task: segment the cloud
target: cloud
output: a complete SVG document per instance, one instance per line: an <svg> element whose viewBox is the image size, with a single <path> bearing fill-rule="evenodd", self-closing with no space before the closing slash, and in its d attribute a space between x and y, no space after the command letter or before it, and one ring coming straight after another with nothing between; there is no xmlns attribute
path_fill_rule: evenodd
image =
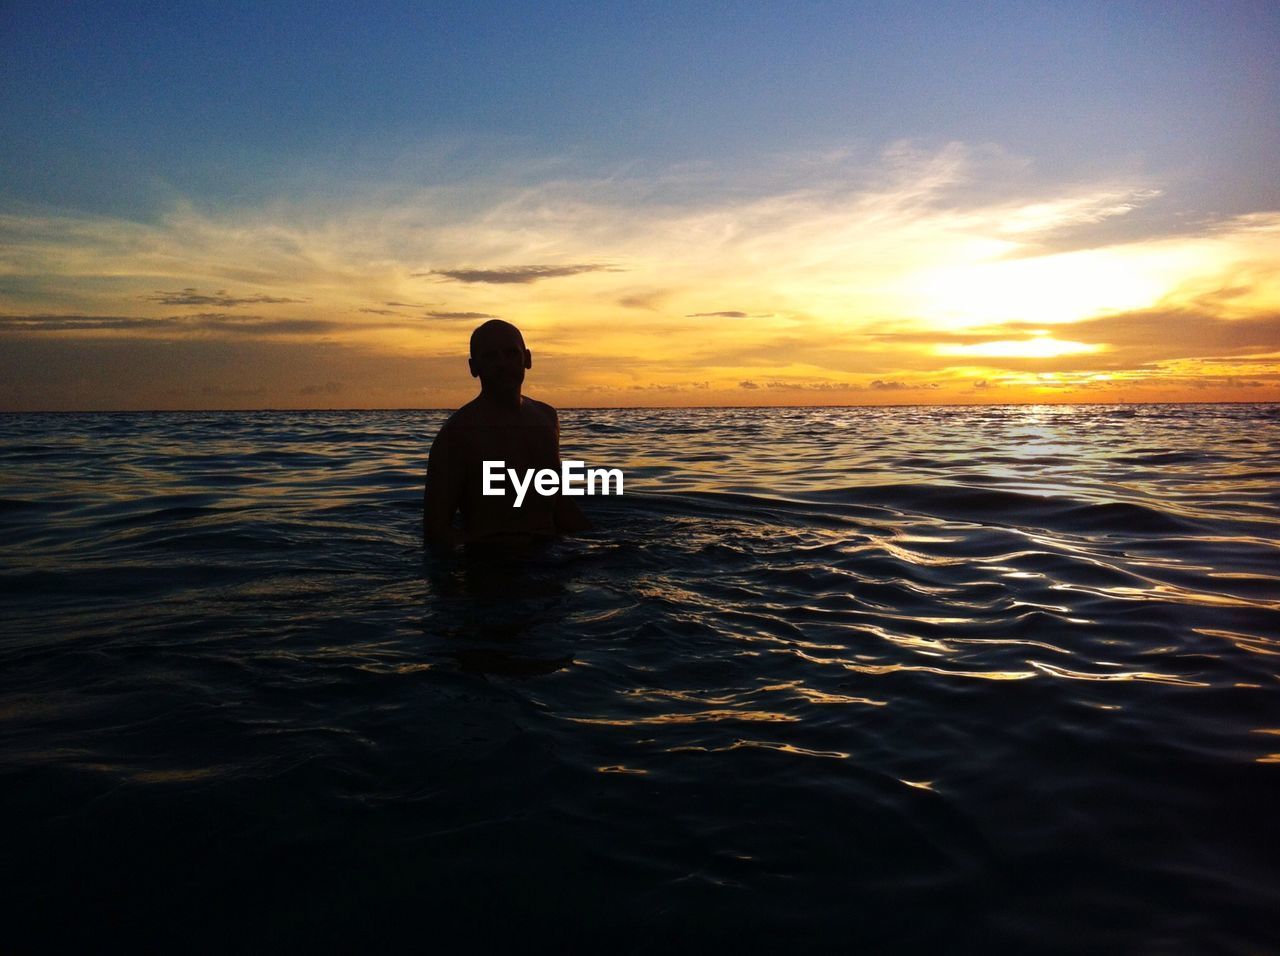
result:
<svg viewBox="0 0 1280 956"><path fill-rule="evenodd" d="M432 311L425 313L427 317L438 319L451 320L476 320L497 318L497 316L491 314L480 312L465 312Z"/></svg>
<svg viewBox="0 0 1280 956"><path fill-rule="evenodd" d="M1217 303L1213 297L1199 296L1191 306L1166 306L1118 312L1051 326L1033 322L1008 322L960 330L907 328L861 333L861 337L896 355L899 349L910 349L916 368L942 368L952 366L961 358L984 367L1051 372L1135 370L1173 360L1216 357L1224 361L1243 363L1254 357L1280 352L1280 312L1266 311L1232 317L1200 304ZM1229 299L1245 294L1237 290Z"/></svg>
<svg viewBox="0 0 1280 956"><path fill-rule="evenodd" d="M141 297L146 300L167 305L212 305L226 308L249 304L272 304L299 303L305 300L282 297L275 297L263 295L230 296L222 289L212 295L199 294L197 289L189 287L177 292L168 292L158 291L153 295Z"/></svg>
<svg viewBox="0 0 1280 956"><path fill-rule="evenodd" d="M38 314L0 315L0 333L42 335L69 333L70 337L90 335L97 333L132 332L148 337L173 337L193 333L222 333L238 336L267 335L305 335L367 329L367 324L303 318L265 318L257 315L216 312L203 312L154 318L73 314Z"/></svg>
<svg viewBox="0 0 1280 956"><path fill-rule="evenodd" d="M267 319L255 317L231 317L208 314L196 318L194 322L184 321L185 317L171 317L172 323L206 331L250 335L279 334L304 335L329 332L352 328L349 324L315 319Z"/></svg>
<svg viewBox="0 0 1280 956"><path fill-rule="evenodd" d="M1056 327L1073 341L1097 347L1094 352L1042 356L1009 354L980 359L983 365L1048 372L1137 370L1179 360L1214 358L1224 362L1244 363L1254 356L1265 356L1280 350L1280 312L1264 313L1249 317L1227 318L1201 309L1170 307L1116 313ZM951 341L974 342L971 361L979 361L982 342L999 344L1016 335L1031 347L1044 340L1035 336L1044 330L1031 323L1008 323L983 329L976 338L972 333L950 336L945 333L932 333L929 340L942 346Z"/></svg>
<svg viewBox="0 0 1280 956"><path fill-rule="evenodd" d="M465 283L518 284L533 283L544 279L570 276L593 272L615 272L620 270L609 266L596 264L577 264L563 266L541 265L529 265L504 267L496 269L479 269L433 270L427 273L412 273L416 276L438 275L448 279Z"/></svg>
<svg viewBox="0 0 1280 956"><path fill-rule="evenodd" d="M694 381L692 382L660 383L636 384L627 387L631 391L658 391L669 392L682 391L690 389L701 390L708 390L711 384L707 381Z"/></svg>
<svg viewBox="0 0 1280 956"><path fill-rule="evenodd" d="M749 316L746 312L736 311L726 311L704 312L688 314L685 317L715 317L738 318L745 318Z"/></svg>
<svg viewBox="0 0 1280 956"><path fill-rule="evenodd" d="M855 391L862 390L864 386L854 383L830 381L808 382L800 382L780 380L771 380L765 384L765 388L781 390L802 390L826 392Z"/></svg>
<svg viewBox="0 0 1280 956"><path fill-rule="evenodd" d="M1199 378L1191 379L1186 382L1187 386L1196 389L1221 388L1240 388L1247 389L1267 387L1268 383L1256 380L1244 380L1231 376L1223 378Z"/></svg>
<svg viewBox="0 0 1280 956"><path fill-rule="evenodd" d="M142 329L155 327L159 324L157 320L133 317L71 314L66 315L46 314L28 314L24 315L0 315L0 332L33 332L38 333L68 331L104 331L128 329Z"/></svg>
<svg viewBox="0 0 1280 956"><path fill-rule="evenodd" d="M937 382L921 383L910 383L898 380L883 380L877 379L870 383L869 388L878 391L901 391L927 389L936 389L940 387Z"/></svg>
<svg viewBox="0 0 1280 956"><path fill-rule="evenodd" d="M1137 356L1167 358L1280 350L1280 312L1264 313L1250 317L1227 318L1194 308L1155 308L1108 315L1073 323L1069 327L1071 337L1086 342L1111 345L1132 360Z"/></svg>
<svg viewBox="0 0 1280 956"><path fill-rule="evenodd" d="M754 382L749 380L739 381L739 388L743 389L752 390L758 389L760 386Z"/></svg>
<svg viewBox="0 0 1280 956"><path fill-rule="evenodd" d="M361 308L357 311L364 313L386 316L399 315L402 313L389 309L365 308Z"/></svg>
<svg viewBox="0 0 1280 956"><path fill-rule="evenodd" d="M665 289L656 289L629 293L618 298L617 303L620 307L655 311L668 298L673 294L673 290Z"/></svg>

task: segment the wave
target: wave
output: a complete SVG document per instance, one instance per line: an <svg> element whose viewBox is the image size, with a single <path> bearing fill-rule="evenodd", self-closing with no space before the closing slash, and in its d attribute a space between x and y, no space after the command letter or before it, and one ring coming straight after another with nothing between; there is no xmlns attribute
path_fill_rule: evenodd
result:
<svg viewBox="0 0 1280 956"><path fill-rule="evenodd" d="M13 905L29 915L56 898L131 916L136 927L244 886L246 908L325 929L359 911L393 920L407 898L441 918L492 912L579 927L603 944L623 924L635 946L703 939L730 925L750 944L771 934L836 949L854 924L870 948L972 947L1024 950L1142 949L1163 938L1264 949L1278 898L1258 841L1273 814L1280 581L1276 569L1280 435L1272 408L1168 408L653 410L563 413L566 456L625 469L627 494L583 501L599 530L508 560L425 561L419 545L422 465L441 412L32 417L9 425L0 446L41 450L7 457L0 493L0 737L0 811L25 822L11 854L24 875Z"/></svg>

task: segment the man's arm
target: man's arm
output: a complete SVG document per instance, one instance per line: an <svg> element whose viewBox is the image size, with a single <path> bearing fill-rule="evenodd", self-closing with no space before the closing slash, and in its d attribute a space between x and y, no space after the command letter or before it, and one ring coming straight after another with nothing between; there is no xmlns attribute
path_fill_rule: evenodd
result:
<svg viewBox="0 0 1280 956"><path fill-rule="evenodd" d="M460 503L462 478L460 471L462 464L452 430L446 426L439 433L431 446L424 488L423 511L423 545L435 555L447 555L462 542L462 537L453 526L453 517Z"/></svg>
<svg viewBox="0 0 1280 956"><path fill-rule="evenodd" d="M558 532L568 534L594 530L594 526L581 510L576 503L569 500L561 493L557 493L553 507L553 520ZM560 435L558 415L554 408L547 405L551 418L554 431L555 449L555 470L560 471L561 460L560 453Z"/></svg>

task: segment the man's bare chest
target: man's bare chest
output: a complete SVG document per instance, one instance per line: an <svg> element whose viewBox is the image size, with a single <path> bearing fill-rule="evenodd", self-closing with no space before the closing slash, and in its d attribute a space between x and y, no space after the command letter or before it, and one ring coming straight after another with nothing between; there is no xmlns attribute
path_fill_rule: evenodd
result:
<svg viewBox="0 0 1280 956"><path fill-rule="evenodd" d="M555 467L557 452L554 432L549 428L532 428L526 425L510 424L478 425L468 429L461 442L467 471L478 474L484 461L504 461L508 467L521 469Z"/></svg>

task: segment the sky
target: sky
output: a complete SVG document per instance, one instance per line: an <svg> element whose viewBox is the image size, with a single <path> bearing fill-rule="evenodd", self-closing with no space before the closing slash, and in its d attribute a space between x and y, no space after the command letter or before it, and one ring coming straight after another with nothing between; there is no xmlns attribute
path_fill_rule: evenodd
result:
<svg viewBox="0 0 1280 956"><path fill-rule="evenodd" d="M525 392L562 406L927 404L1009 402L1280 401L1280 6L1273 3L558 3L71 3L15 1L0 10L0 410L457 407L476 393L465 362L469 331L490 316L516 323L534 355Z"/></svg>

